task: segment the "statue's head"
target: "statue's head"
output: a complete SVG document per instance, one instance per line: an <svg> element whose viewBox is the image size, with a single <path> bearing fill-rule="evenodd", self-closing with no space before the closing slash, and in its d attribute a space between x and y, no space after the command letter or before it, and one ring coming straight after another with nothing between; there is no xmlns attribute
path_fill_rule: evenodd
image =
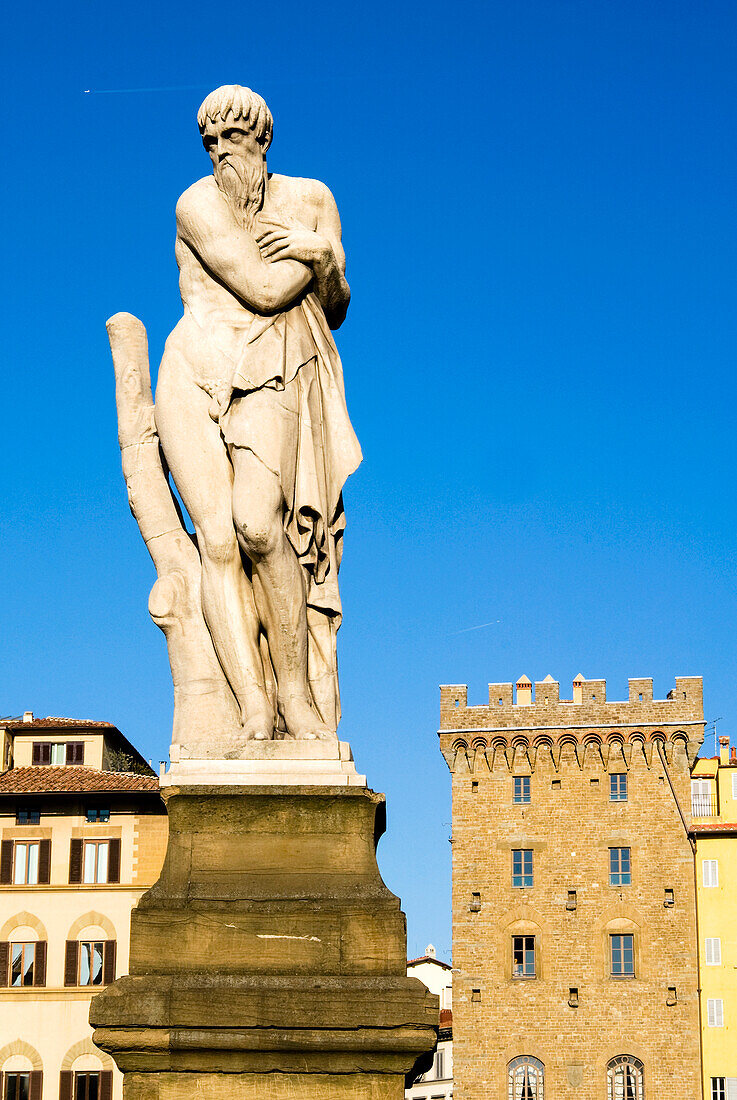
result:
<svg viewBox="0 0 737 1100"><path fill-rule="evenodd" d="M270 146L273 130L273 118L263 98L248 88L238 85L225 85L209 94L198 110L198 124L204 146L213 164L215 179L242 223L250 227L263 202L266 173L266 152Z"/></svg>

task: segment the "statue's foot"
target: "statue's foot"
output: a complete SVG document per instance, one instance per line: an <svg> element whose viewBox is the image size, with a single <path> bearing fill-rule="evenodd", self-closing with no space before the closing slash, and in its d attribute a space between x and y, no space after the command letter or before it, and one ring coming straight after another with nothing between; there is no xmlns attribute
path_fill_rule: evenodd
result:
<svg viewBox="0 0 737 1100"><path fill-rule="evenodd" d="M290 698L280 701L279 708L287 729L288 735L292 738L300 740L333 740L335 736L334 732L322 722L317 713L307 700L297 697Z"/></svg>
<svg viewBox="0 0 737 1100"><path fill-rule="evenodd" d="M249 694L241 704L243 733L246 740L257 740L261 741L274 739L275 719L273 709L265 693L258 689Z"/></svg>

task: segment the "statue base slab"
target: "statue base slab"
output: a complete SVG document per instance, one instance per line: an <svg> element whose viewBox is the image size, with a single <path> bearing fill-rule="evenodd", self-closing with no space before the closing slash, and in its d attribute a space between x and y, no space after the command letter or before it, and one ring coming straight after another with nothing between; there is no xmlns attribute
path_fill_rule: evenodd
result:
<svg viewBox="0 0 737 1100"><path fill-rule="evenodd" d="M376 844L384 830L384 798L360 785L246 785L201 783L163 787L171 827L167 855L160 879L141 899L132 914L130 972L93 999L90 1015L96 1044L111 1054L125 1074L123 1100L190 1100L192 1095L222 1100L402 1100L406 1076L427 1068L436 1037L438 1002L417 979L406 977L406 925L399 901L383 884L376 861Z"/></svg>
<svg viewBox="0 0 737 1100"><path fill-rule="evenodd" d="M357 773L349 742L324 741L275 740L247 742L249 754L229 759L195 758L184 754L179 746L173 744L170 751L171 767L160 775L160 786L224 785L341 786L366 787L366 777Z"/></svg>

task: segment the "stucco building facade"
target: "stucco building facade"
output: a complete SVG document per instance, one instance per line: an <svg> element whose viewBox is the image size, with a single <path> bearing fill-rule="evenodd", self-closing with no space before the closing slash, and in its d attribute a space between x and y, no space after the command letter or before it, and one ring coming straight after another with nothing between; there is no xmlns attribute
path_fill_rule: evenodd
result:
<svg viewBox="0 0 737 1100"><path fill-rule="evenodd" d="M0 1066L3 1100L121 1100L123 1079L109 1057L93 1046L88 1018L91 998L102 987L127 972L130 914L140 895L157 879L166 847L167 821L157 780L133 746L111 724L60 719L36 719L29 713L16 720L0 720L0 752L4 770L0 775Z"/></svg>
<svg viewBox="0 0 737 1100"><path fill-rule="evenodd" d="M701 983L702 1053L705 1100L737 1100L737 917L737 751L730 749L728 737L721 737L718 757L698 759L692 773L692 831L696 844L696 878L698 925L698 943Z"/></svg>
<svg viewBox="0 0 737 1100"><path fill-rule="evenodd" d="M452 997L452 970L449 964L437 958L435 948L430 943L424 956L410 960L407 965L407 975L419 978L431 992L437 995L439 1000L439 1024L438 1041L431 1068L420 1076L405 1092L405 1100L452 1100L453 1090Z"/></svg>
<svg viewBox="0 0 737 1100"><path fill-rule="evenodd" d="M529 680L490 685L488 705L468 707L466 686L442 686L440 748L453 776L453 955L454 1093L456 1100L538 1100L552 1096L583 1100L635 1100L666 1095L673 1100L695 1100L701 1091L694 860L690 833L690 769L704 736L701 678L678 678L667 699L654 700L651 679L630 680L627 701L607 702L605 681L576 678L570 700L560 700L558 683L549 678L533 686Z"/></svg>

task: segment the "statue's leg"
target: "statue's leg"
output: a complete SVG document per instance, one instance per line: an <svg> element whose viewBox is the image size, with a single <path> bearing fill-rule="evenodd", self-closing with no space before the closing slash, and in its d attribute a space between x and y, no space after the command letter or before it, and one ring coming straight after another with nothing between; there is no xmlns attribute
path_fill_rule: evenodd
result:
<svg viewBox="0 0 737 1100"><path fill-rule="evenodd" d="M284 531L284 501L279 479L251 450L241 447L232 447L231 454L234 472L233 518L241 545L252 562L256 605L267 635L271 657L276 676L279 707L290 736L303 739L328 738L332 735L311 704L307 675L307 627L304 577L295 552Z"/></svg>
<svg viewBox="0 0 737 1100"><path fill-rule="evenodd" d="M233 523L231 504L233 477L232 468L218 428L208 415L209 396L179 372L161 370L156 395L156 423L164 454L176 486L195 527L202 564L202 590L203 612L220 662L240 707L245 736L249 738L268 739L274 737L275 717L265 690L262 663L258 645L259 623L250 582L244 571Z"/></svg>

